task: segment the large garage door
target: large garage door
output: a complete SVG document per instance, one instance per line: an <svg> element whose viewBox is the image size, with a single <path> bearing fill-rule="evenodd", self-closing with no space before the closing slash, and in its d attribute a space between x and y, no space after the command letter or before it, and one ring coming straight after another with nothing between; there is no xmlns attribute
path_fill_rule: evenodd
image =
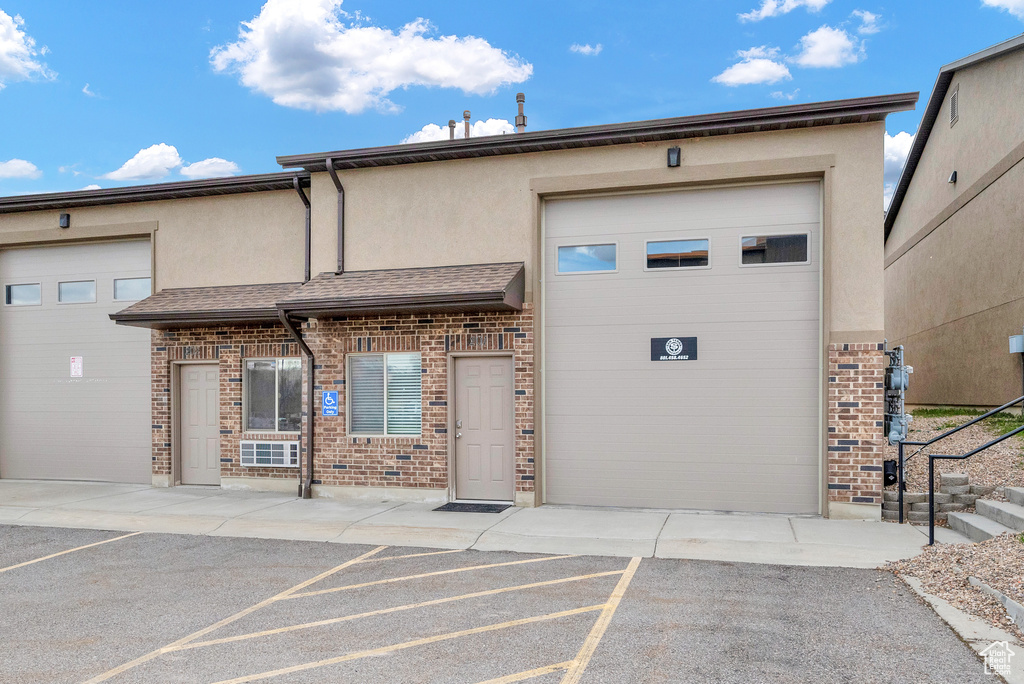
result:
<svg viewBox="0 0 1024 684"><path fill-rule="evenodd" d="M0 305L0 478L67 479L149 483L151 479L150 370L149 330L114 325L107 315L124 308L139 296L148 296L151 260L148 240L0 250L0 284L4 289Z"/></svg>
<svg viewBox="0 0 1024 684"><path fill-rule="evenodd" d="M819 510L819 391L820 183L807 182L548 201L545 210L545 307L544 311L546 500L551 503L806 513Z"/></svg>

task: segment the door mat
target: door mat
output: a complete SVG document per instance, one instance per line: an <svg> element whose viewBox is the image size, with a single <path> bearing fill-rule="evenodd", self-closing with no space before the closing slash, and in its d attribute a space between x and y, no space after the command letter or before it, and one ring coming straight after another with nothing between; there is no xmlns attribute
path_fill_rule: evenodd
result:
<svg viewBox="0 0 1024 684"><path fill-rule="evenodd" d="M463 503L451 502L434 509L434 511L451 512L493 513L499 513L511 507L511 504L495 504L473 503Z"/></svg>

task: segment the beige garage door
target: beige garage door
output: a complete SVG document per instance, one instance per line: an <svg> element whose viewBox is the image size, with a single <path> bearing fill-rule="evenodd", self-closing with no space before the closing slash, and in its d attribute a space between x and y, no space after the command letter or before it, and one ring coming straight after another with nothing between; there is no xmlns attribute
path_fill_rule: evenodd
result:
<svg viewBox="0 0 1024 684"><path fill-rule="evenodd" d="M151 260L149 240L4 250L0 256L0 386L0 478L64 479L151 483L150 364L149 330L117 326L107 317L148 292ZM119 300L115 302L115 281Z"/></svg>
<svg viewBox="0 0 1024 684"><path fill-rule="evenodd" d="M819 510L819 393L820 183L808 182L548 201L545 207L544 342L545 373L545 494L550 503L806 513Z"/></svg>

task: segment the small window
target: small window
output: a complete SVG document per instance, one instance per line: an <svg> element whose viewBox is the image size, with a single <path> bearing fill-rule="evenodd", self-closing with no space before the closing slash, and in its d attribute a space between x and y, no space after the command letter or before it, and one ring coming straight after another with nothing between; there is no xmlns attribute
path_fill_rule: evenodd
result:
<svg viewBox="0 0 1024 684"><path fill-rule="evenodd" d="M949 104L949 119L951 128L958 120L959 108L958 87L956 88L950 97Z"/></svg>
<svg viewBox="0 0 1024 684"><path fill-rule="evenodd" d="M67 304L76 303L92 303L96 301L96 286L95 281L82 281L60 282L58 285L58 302Z"/></svg>
<svg viewBox="0 0 1024 684"><path fill-rule="evenodd" d="M418 354L370 354L350 355L348 367L349 415L349 433L354 434L379 435L420 435L422 424L422 379L421 358Z"/></svg>
<svg viewBox="0 0 1024 684"><path fill-rule="evenodd" d="M750 265L800 263L808 263L808 234L798 234L747 236L741 238L741 265Z"/></svg>
<svg viewBox="0 0 1024 684"><path fill-rule="evenodd" d="M11 306L26 306L41 305L41 285L37 283L35 284L13 284L5 286L5 304Z"/></svg>
<svg viewBox="0 0 1024 684"><path fill-rule="evenodd" d="M614 272L617 268L617 244L598 244L596 245L564 246L558 247L557 256L557 270L558 274L576 273Z"/></svg>
<svg viewBox="0 0 1024 684"><path fill-rule="evenodd" d="M246 360L243 387L245 410L245 430L259 432L299 432L301 428L301 384L301 360L297 358L282 358L278 359L266 359Z"/></svg>
<svg viewBox="0 0 1024 684"><path fill-rule="evenodd" d="M114 280L114 301L136 301L144 299L151 295L151 278L126 278Z"/></svg>
<svg viewBox="0 0 1024 684"><path fill-rule="evenodd" d="M646 243L646 269L654 269L700 268L709 266L709 241L705 239L694 239L692 240L650 241Z"/></svg>

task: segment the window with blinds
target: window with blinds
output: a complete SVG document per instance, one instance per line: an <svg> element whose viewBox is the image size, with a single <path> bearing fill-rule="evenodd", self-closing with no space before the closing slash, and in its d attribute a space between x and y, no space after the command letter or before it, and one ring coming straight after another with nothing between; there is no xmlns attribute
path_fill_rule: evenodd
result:
<svg viewBox="0 0 1024 684"><path fill-rule="evenodd" d="M349 393L349 434L382 435L421 435L422 409L422 381L421 358L419 354L361 354L349 356L347 389Z"/></svg>

